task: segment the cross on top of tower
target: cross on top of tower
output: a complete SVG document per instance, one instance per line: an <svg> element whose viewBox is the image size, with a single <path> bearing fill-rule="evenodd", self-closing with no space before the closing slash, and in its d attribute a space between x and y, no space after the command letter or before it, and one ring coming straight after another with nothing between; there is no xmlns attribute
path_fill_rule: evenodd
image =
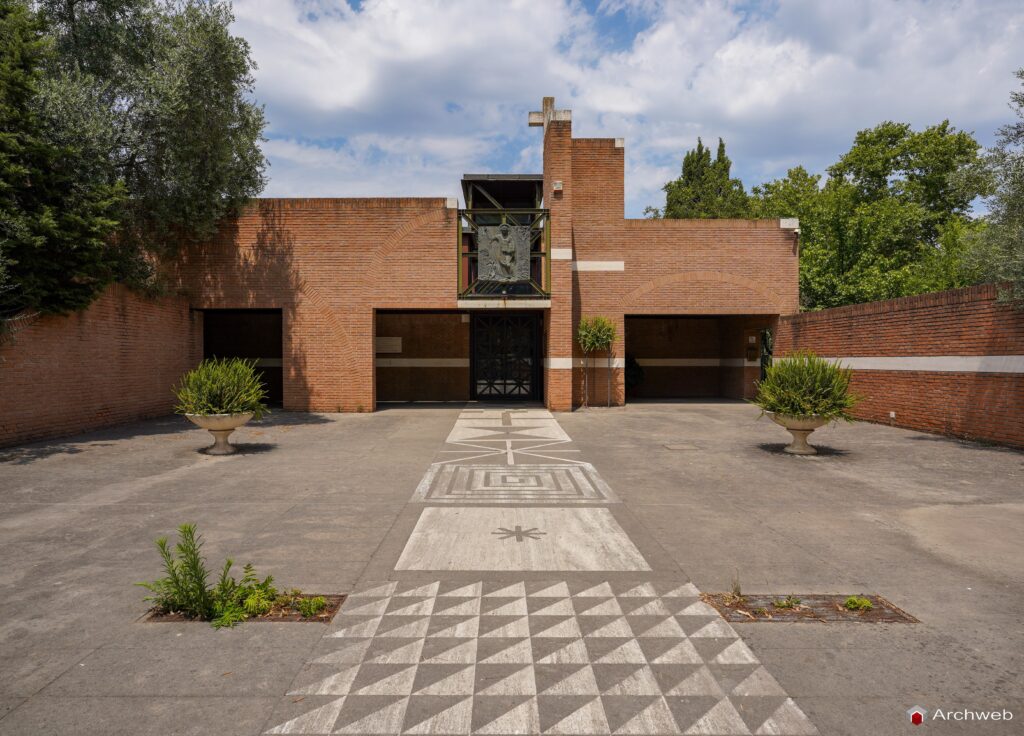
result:
<svg viewBox="0 0 1024 736"><path fill-rule="evenodd" d="M542 110L529 113L528 123L532 127L539 127L543 126L546 130L548 123L553 120L558 121L571 121L571 110L567 109L561 110L556 110L554 106L554 97L544 97L542 101Z"/></svg>

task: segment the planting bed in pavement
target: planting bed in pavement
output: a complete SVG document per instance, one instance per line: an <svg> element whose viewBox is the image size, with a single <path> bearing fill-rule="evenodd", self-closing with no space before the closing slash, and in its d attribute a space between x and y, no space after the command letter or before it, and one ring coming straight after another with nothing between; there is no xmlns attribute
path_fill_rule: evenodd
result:
<svg viewBox="0 0 1024 736"><path fill-rule="evenodd" d="M730 623L763 622L874 623L919 623L917 619L909 615L881 596L822 595L818 594L781 595L759 594L735 596L730 593L707 593L702 596L703 600L714 608ZM846 603L852 598L860 598L870 602L870 608L850 608Z"/></svg>

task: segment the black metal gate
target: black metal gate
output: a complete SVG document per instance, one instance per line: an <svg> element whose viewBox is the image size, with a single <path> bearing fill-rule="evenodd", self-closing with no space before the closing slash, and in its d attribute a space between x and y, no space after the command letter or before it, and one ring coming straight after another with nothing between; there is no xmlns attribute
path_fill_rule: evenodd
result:
<svg viewBox="0 0 1024 736"><path fill-rule="evenodd" d="M471 344L471 395L473 399L514 400L539 400L541 396L541 367L540 314L475 313L472 317Z"/></svg>
<svg viewBox="0 0 1024 736"><path fill-rule="evenodd" d="M773 335L770 329L761 330L760 339L760 380L764 381L767 375L767 369L772 365L773 349Z"/></svg>

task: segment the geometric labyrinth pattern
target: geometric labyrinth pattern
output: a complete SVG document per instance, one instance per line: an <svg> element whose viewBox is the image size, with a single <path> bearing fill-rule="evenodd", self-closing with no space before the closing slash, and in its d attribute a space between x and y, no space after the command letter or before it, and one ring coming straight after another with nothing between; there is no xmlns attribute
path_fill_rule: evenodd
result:
<svg viewBox="0 0 1024 736"><path fill-rule="evenodd" d="M450 503L470 503L479 502L503 504L516 503L545 504L607 503L618 502L617 497L589 463L570 464L468 465L432 465L417 488L414 500Z"/></svg>
<svg viewBox="0 0 1024 736"><path fill-rule="evenodd" d="M312 661L289 694L306 709L267 732L274 734L817 734L816 729L728 624L700 599L693 585L590 583L556 581L388 583L351 595L334 623L341 628L323 640L332 647Z"/></svg>

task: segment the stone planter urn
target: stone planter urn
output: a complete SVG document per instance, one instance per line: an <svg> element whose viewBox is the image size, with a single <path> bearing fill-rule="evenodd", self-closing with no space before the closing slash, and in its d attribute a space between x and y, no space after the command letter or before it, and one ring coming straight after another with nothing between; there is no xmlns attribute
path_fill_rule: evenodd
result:
<svg viewBox="0 0 1024 736"><path fill-rule="evenodd" d="M214 437L214 444L207 449L206 453L212 455L226 455L236 453L236 448L228 442L228 438L234 430L250 421L255 414L251 412L232 414L214 414L208 415L184 414L188 419L198 426L209 431Z"/></svg>
<svg viewBox="0 0 1024 736"><path fill-rule="evenodd" d="M816 429L824 425L828 422L827 418L815 415L807 416L796 416L779 414L772 412L766 412L774 422L788 430L793 438L793 442L784 448L784 452L800 455L812 455L817 454L816 450L808 444L807 437Z"/></svg>

